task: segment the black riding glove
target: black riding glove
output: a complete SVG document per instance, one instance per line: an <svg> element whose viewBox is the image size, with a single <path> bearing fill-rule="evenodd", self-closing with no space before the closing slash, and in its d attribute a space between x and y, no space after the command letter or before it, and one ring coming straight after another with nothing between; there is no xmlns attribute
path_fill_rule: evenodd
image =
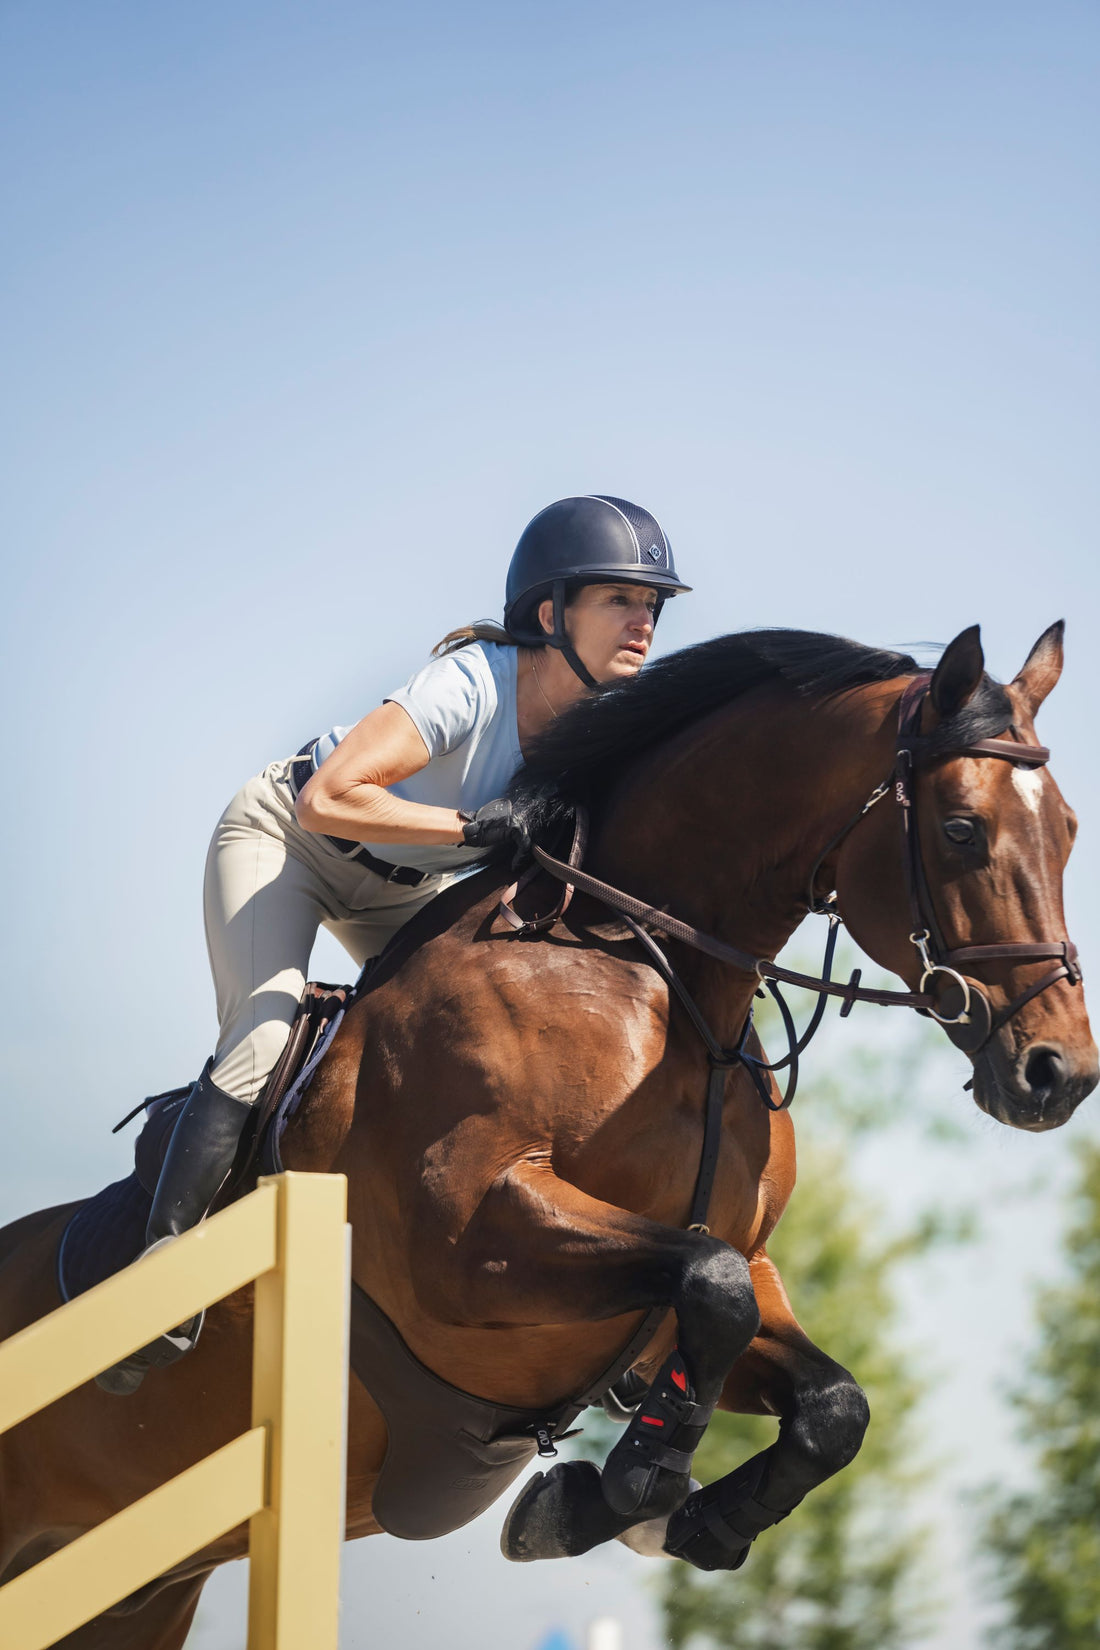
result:
<svg viewBox="0 0 1100 1650"><path fill-rule="evenodd" d="M482 849L510 847L513 867L530 855L530 838L526 828L514 813L512 802L506 798L497 798L484 805L463 824L463 838L466 846Z"/></svg>

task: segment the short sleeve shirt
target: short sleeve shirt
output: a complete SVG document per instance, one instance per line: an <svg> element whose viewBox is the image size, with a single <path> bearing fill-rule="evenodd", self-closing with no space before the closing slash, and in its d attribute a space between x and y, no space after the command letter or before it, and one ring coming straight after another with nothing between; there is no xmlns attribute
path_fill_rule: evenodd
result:
<svg viewBox="0 0 1100 1650"><path fill-rule="evenodd" d="M387 788L409 801L473 813L485 803L502 794L522 762L516 712L518 648L490 643L473 643L429 663L385 699L404 708L421 735L430 757L426 767ZM481 856L481 851L442 844L368 844L367 848L382 859L430 872L455 871ZM340 725L317 741L313 764L318 767L350 730Z"/></svg>

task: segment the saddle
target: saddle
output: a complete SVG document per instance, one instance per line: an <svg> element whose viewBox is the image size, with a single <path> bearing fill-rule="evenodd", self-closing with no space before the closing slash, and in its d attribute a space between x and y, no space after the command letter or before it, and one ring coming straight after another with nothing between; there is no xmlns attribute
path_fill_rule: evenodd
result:
<svg viewBox="0 0 1100 1650"><path fill-rule="evenodd" d="M57 1256L57 1282L63 1301L71 1300L132 1262L143 1249L151 1204L172 1131L191 1089L191 1084L146 1098L114 1127L117 1132L144 1110L147 1118L135 1144L133 1173L103 1189L77 1209L62 1235ZM284 1049L246 1125L232 1170L212 1209L220 1209L253 1189L260 1175L282 1172L280 1142L288 1119L295 1113L357 989L310 982L305 988Z"/></svg>

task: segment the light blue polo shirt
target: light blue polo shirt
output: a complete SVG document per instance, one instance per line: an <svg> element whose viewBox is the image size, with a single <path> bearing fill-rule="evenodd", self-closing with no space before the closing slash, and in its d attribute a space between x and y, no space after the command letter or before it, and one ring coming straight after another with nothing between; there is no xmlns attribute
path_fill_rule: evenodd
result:
<svg viewBox="0 0 1100 1650"><path fill-rule="evenodd" d="M398 704L410 715L431 756L425 768L386 788L406 800L471 813L502 793L522 763L516 711L518 648L479 641L430 662L384 701ZM451 846L367 842L368 850L387 861L433 872L452 872L481 857L481 850ZM350 730L339 725L318 740L313 757L315 770Z"/></svg>

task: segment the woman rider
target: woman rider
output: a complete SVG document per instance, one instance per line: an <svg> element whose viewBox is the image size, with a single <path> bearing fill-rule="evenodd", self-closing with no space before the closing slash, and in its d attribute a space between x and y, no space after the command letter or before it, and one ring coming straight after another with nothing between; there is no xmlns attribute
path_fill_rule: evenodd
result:
<svg viewBox="0 0 1100 1650"><path fill-rule="evenodd" d="M275 761L238 793L220 820L208 854L204 892L206 932L220 1024L216 1050L188 1097L172 1135L152 1205L145 1242L151 1246L188 1229L204 1217L229 1172L246 1120L285 1044L301 996L317 929L323 924L343 943L359 968L470 862L519 835L502 794L531 743L560 711L592 689L636 676L645 660L662 602L687 587L678 581L667 538L653 516L623 499L591 495L559 499L533 518L519 540L507 576L504 628L484 623L453 632L437 647L432 661L350 730L338 727L307 746L297 759ZM132 1390L150 1364L171 1363L195 1344L200 1318L107 1372L112 1391Z"/></svg>

